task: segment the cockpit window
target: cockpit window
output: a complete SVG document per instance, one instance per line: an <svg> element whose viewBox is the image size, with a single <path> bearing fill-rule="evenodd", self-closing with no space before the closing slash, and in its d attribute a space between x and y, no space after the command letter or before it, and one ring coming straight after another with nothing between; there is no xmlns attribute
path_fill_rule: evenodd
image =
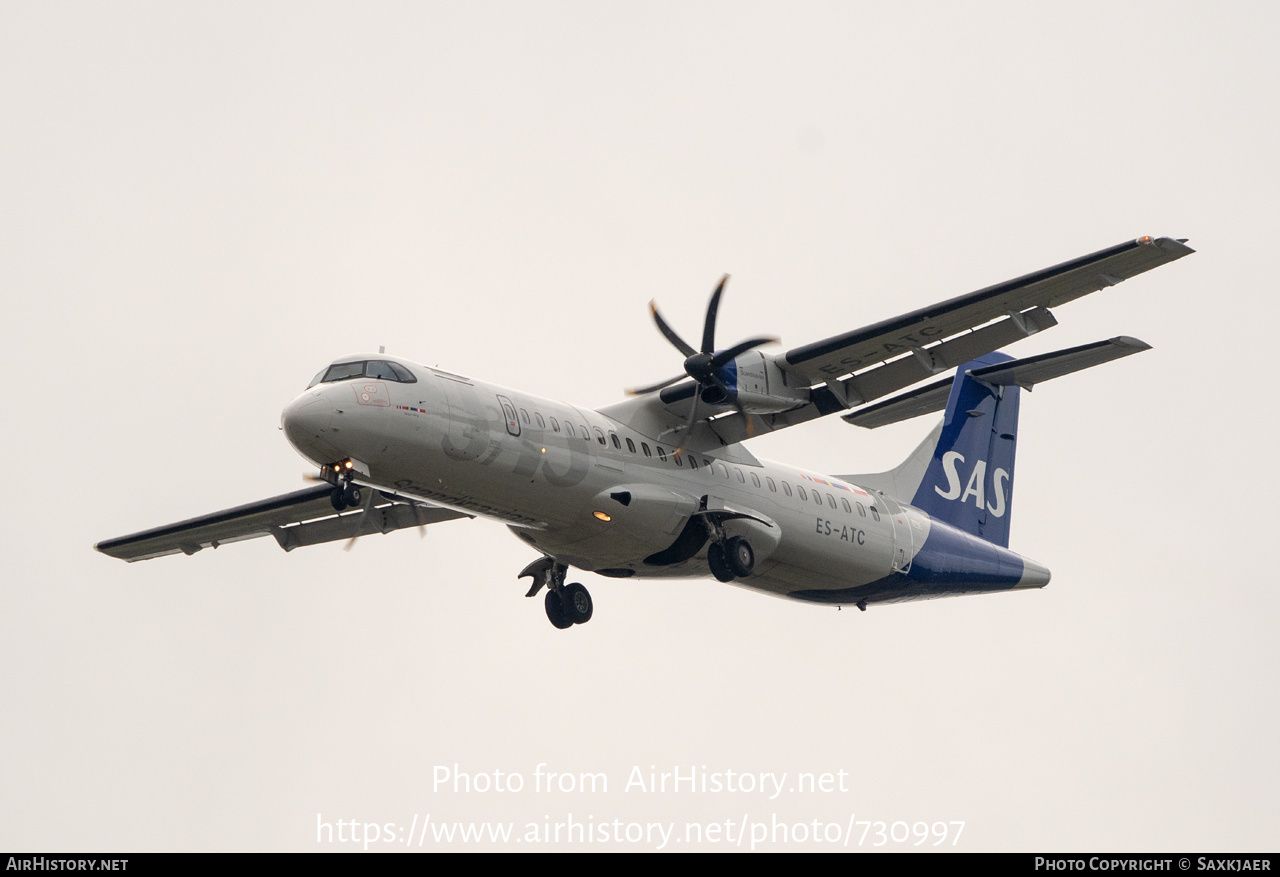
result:
<svg viewBox="0 0 1280 877"><path fill-rule="evenodd" d="M397 376L393 373L388 362L376 361L369 361L366 365L364 374L369 377L395 381L398 380Z"/></svg>
<svg viewBox="0 0 1280 877"><path fill-rule="evenodd" d="M409 370L394 362L388 362L387 364L400 382L409 383L416 383L416 378Z"/></svg>
<svg viewBox="0 0 1280 877"><path fill-rule="evenodd" d="M323 377L322 382L331 382L363 376L365 363L363 362L332 364Z"/></svg>
<svg viewBox="0 0 1280 877"><path fill-rule="evenodd" d="M313 386L317 383L325 383L353 379L359 377L367 377L404 383L414 383L417 379L408 369L394 362L375 360L341 363L332 365L308 385Z"/></svg>

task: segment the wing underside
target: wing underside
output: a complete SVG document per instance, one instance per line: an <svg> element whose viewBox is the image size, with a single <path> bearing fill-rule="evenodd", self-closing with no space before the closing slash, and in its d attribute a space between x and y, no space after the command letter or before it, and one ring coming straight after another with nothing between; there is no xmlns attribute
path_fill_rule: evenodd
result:
<svg viewBox="0 0 1280 877"><path fill-rule="evenodd" d="M862 328L793 349L772 358L772 364L791 388L807 388L807 400L779 413L750 413L746 418L725 406L706 406L705 414L684 438L687 448L708 452L763 434L830 414L856 412L871 403L1058 324L1050 309L1195 252L1180 240L1147 236ZM687 423L694 388L691 381L602 409L603 413L650 435L673 434ZM918 403L927 408L937 401L926 386Z"/></svg>
<svg viewBox="0 0 1280 877"><path fill-rule="evenodd" d="M318 485L306 489L98 543L95 548L102 553L131 562L177 553L191 555L202 549L270 535L286 552L298 547L441 522L471 516L461 512L398 498L393 500L375 490L365 506L340 512L330 502L330 485Z"/></svg>
<svg viewBox="0 0 1280 877"><path fill-rule="evenodd" d="M815 384L848 375L909 352L913 348L928 349L929 345L996 320L1012 320L1034 308L1051 308L1118 283L1193 252L1184 242L1168 238L1143 237L1039 271L831 338L787 351L778 363L789 373Z"/></svg>

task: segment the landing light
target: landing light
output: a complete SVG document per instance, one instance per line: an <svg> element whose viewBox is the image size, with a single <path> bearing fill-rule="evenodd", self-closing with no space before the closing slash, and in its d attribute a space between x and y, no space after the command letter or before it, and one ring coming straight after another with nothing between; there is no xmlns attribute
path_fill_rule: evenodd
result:
<svg viewBox="0 0 1280 877"><path fill-rule="evenodd" d="M593 516L597 519L603 522L611 522L611 516L606 513L602 511L594 511Z"/></svg>

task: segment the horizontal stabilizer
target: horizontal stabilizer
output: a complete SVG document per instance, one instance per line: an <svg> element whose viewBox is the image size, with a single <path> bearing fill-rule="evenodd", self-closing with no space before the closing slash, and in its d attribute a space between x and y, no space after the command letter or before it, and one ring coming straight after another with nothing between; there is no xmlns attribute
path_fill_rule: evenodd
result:
<svg viewBox="0 0 1280 877"><path fill-rule="evenodd" d="M1135 338L1120 336L1109 340L1016 360L1009 363L977 369L970 372L973 376L993 385L1016 385L1030 390L1035 384L1150 349L1150 345Z"/></svg>
<svg viewBox="0 0 1280 877"><path fill-rule="evenodd" d="M1149 349L1150 345L1131 337L1121 336L1107 340L975 369L969 372L973 377L992 385L1014 385L1029 389L1039 383ZM945 407L954 378L948 377L882 402L867 406L841 418L849 423L871 429L941 410Z"/></svg>

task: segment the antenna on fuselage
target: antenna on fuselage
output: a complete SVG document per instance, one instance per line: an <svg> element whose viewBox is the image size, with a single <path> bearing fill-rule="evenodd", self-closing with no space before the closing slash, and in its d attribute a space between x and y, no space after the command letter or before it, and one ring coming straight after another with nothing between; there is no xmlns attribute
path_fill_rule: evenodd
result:
<svg viewBox="0 0 1280 877"><path fill-rule="evenodd" d="M385 346L381 345L379 347L379 353L384 355L385 351Z"/></svg>

